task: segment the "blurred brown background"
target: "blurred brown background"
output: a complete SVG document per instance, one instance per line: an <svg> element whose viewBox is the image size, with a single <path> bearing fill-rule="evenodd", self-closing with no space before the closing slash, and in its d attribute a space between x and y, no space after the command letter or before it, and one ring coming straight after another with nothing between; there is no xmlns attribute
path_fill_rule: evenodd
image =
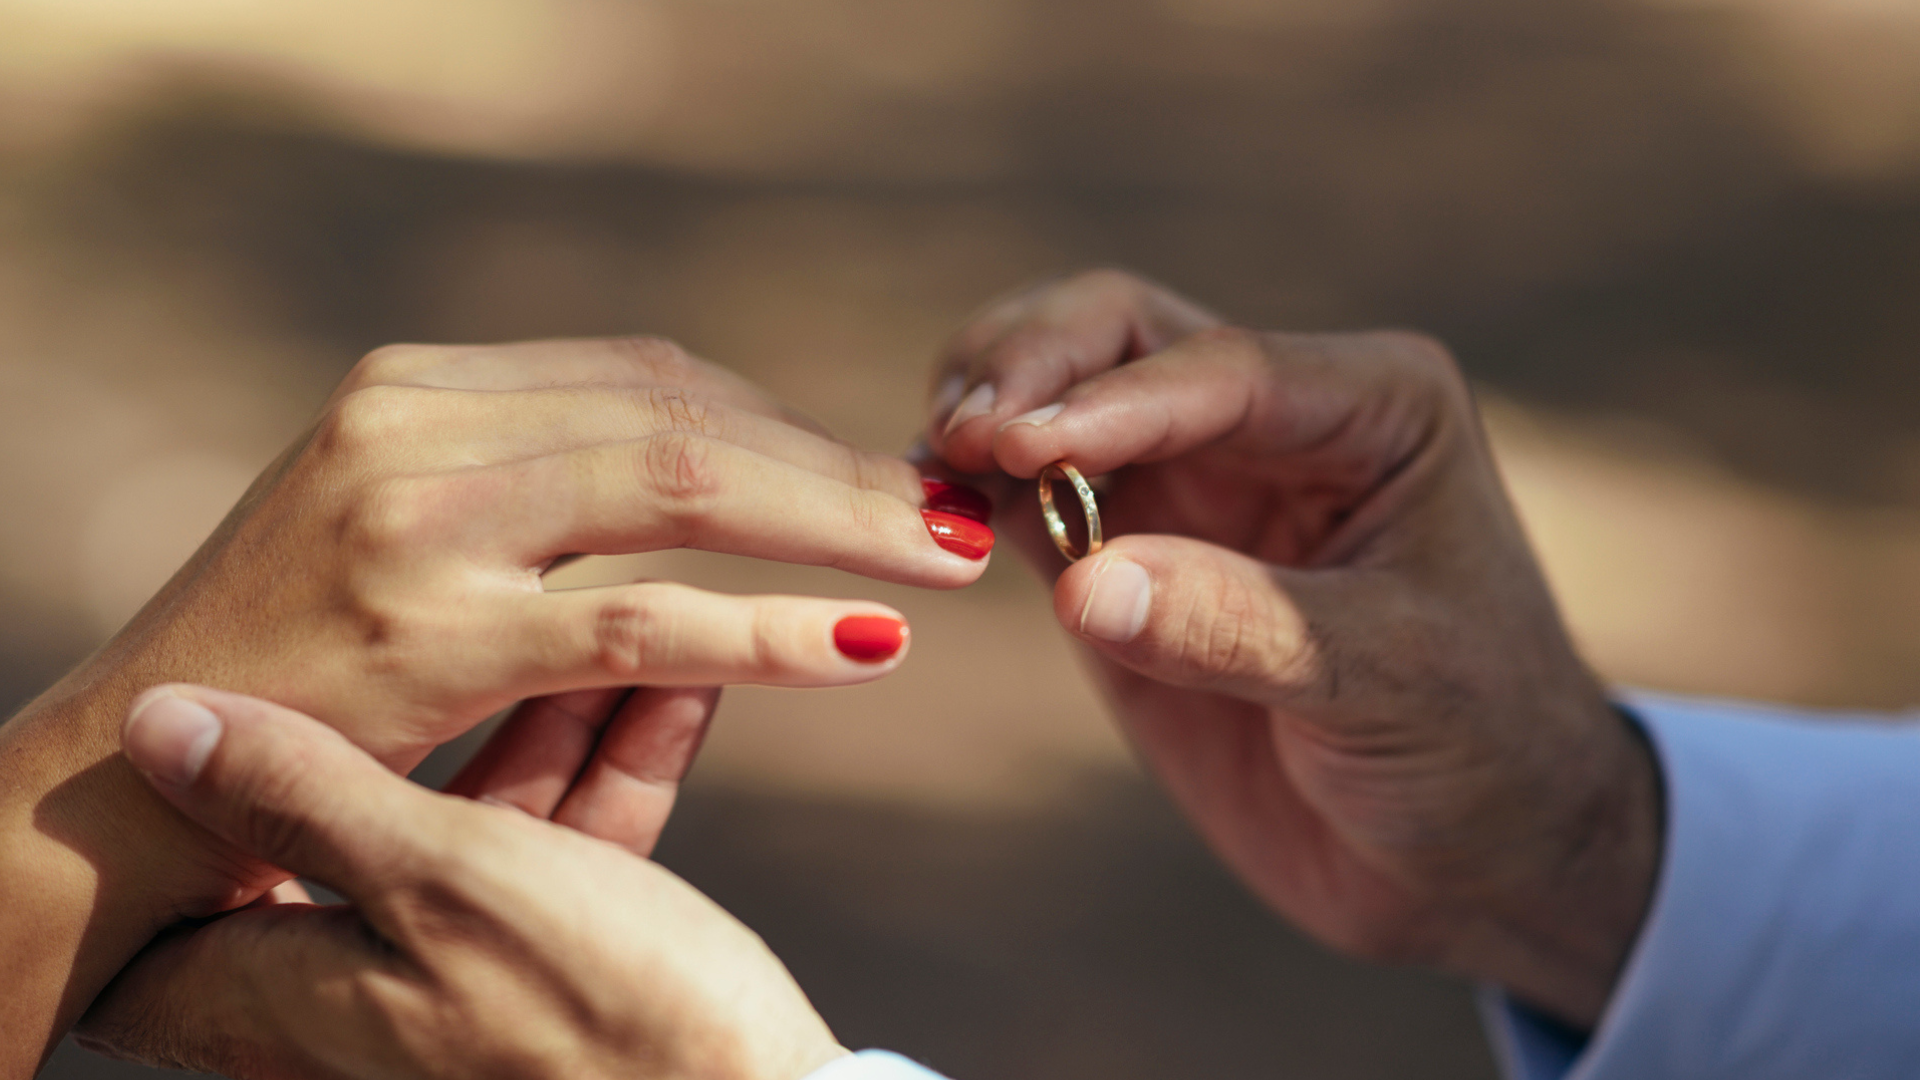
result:
<svg viewBox="0 0 1920 1080"><path fill-rule="evenodd" d="M1920 365L1920 6L1908 0L56 0L0 0L0 698L22 702L116 628L186 555L361 352L385 342L658 331L753 376L863 446L903 449L919 425L924 367L949 328L989 294L1089 262L1138 267L1252 324L1308 329L1402 323L1439 332L1482 386L1505 467L1589 655L1612 678L1672 688L1882 707L1920 698ZM913 660L884 685L818 694L735 691L662 856L769 937L849 1044L887 1044L968 1079L1489 1076L1462 986L1334 960L1264 915L1202 853L1125 757L1052 628L1044 596L1010 557L962 594L921 595L819 572L676 555L592 563L567 572L574 584L654 572L739 591L778 589L881 597L915 619ZM67 1047L48 1076L130 1074Z"/></svg>

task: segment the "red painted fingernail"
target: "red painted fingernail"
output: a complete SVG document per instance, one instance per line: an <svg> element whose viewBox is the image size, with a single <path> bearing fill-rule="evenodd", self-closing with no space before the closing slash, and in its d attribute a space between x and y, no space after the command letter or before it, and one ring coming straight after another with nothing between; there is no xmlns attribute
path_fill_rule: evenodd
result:
<svg viewBox="0 0 1920 1080"><path fill-rule="evenodd" d="M991 528L977 521L951 513L933 510L922 510L923 517L935 541L944 549L972 560L984 559L994 547L995 536Z"/></svg>
<svg viewBox="0 0 1920 1080"><path fill-rule="evenodd" d="M839 621L834 628L834 644L844 655L856 661L869 663L885 661L897 654L905 643L907 632L907 624L895 618L884 616L849 616Z"/></svg>
<svg viewBox="0 0 1920 1080"><path fill-rule="evenodd" d="M990 498L983 493L969 486L955 484L931 478L923 478L923 487L928 509L940 512L959 515L983 523L989 522L994 505Z"/></svg>

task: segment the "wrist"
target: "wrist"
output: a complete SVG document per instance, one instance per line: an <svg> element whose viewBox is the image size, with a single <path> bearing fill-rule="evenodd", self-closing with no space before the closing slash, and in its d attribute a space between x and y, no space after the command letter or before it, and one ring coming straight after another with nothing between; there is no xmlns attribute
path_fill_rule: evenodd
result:
<svg viewBox="0 0 1920 1080"><path fill-rule="evenodd" d="M94 996L164 926L197 906L208 910L233 891L234 880L171 808L164 805L120 754L113 695L67 681L0 727L0 912L0 1016L0 1077L29 1077Z"/></svg>
<svg viewBox="0 0 1920 1080"><path fill-rule="evenodd" d="M1663 793L1655 754L1637 723L1608 703L1590 730L1599 735L1580 744L1579 753L1588 764L1586 784L1560 782L1562 789L1546 842L1529 861L1527 875L1480 905L1481 917L1456 968L1496 983L1544 1013L1586 1031L1596 1026L1643 925L1652 897L1663 848Z"/></svg>
<svg viewBox="0 0 1920 1080"><path fill-rule="evenodd" d="M90 675L84 667L31 703L7 728L21 780L12 796L29 802L36 831L84 861L98 879L103 893L92 901L97 910L115 909L116 921L146 924L149 934L182 917L210 915L250 898L259 890L264 867L198 827L165 802L123 755L121 735L128 706L138 689L131 679Z"/></svg>

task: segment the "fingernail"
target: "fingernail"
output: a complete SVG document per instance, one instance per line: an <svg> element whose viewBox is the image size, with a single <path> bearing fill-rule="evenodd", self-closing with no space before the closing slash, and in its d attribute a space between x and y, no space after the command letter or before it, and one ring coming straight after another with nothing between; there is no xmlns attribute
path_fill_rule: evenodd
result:
<svg viewBox="0 0 1920 1080"><path fill-rule="evenodd" d="M919 466L931 463L936 457L924 436L915 440L902 455L903 459L914 465Z"/></svg>
<svg viewBox="0 0 1920 1080"><path fill-rule="evenodd" d="M865 663L876 663L890 659L900 651L907 638L907 626L902 620L885 616L849 616L839 621L834 628L834 642L840 652L851 659Z"/></svg>
<svg viewBox="0 0 1920 1080"><path fill-rule="evenodd" d="M977 521L952 513L923 509L922 515L933 538L939 546L948 551L972 560L985 559L994 546L995 536L991 528Z"/></svg>
<svg viewBox="0 0 1920 1080"><path fill-rule="evenodd" d="M1066 407L1064 403L1055 403L1018 416L1001 425L1000 431L1015 425L1022 425L1043 426L1059 415Z"/></svg>
<svg viewBox="0 0 1920 1080"><path fill-rule="evenodd" d="M943 430L943 436L949 435L961 425L972 419L988 414L992 411L996 396L995 387L990 383L984 383L974 389L961 401Z"/></svg>
<svg viewBox="0 0 1920 1080"><path fill-rule="evenodd" d="M940 427L944 425L959 402L966 385L965 376L955 373L944 380L935 396L931 410L933 426Z"/></svg>
<svg viewBox="0 0 1920 1080"><path fill-rule="evenodd" d="M1097 567L1080 617L1080 631L1088 636L1115 643L1132 641L1143 629L1151 607L1152 583L1150 575L1140 565L1118 557L1108 557Z"/></svg>
<svg viewBox="0 0 1920 1080"><path fill-rule="evenodd" d="M138 769L159 782L178 787L190 785L198 776L223 734L223 725L216 715L203 706L167 690L145 694L132 705L123 732L123 746L128 757Z"/></svg>
<svg viewBox="0 0 1920 1080"><path fill-rule="evenodd" d="M994 504L987 495L969 486L951 483L932 478L923 478L923 488L928 510L958 515L983 523L989 522Z"/></svg>

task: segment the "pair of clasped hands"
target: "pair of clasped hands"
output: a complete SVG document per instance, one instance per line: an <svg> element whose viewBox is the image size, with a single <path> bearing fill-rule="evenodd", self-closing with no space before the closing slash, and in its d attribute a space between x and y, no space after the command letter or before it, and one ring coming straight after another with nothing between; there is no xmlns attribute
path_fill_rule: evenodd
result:
<svg viewBox="0 0 1920 1080"><path fill-rule="evenodd" d="M206 546L103 652L29 709L15 743L49 731L94 756L37 804L43 828L96 875L95 905L48 934L78 939L34 1033L52 1039L77 1019L88 1044L142 1060L248 1077L608 1076L796 1080L846 1052L774 955L725 912L648 858L725 683L831 687L884 677L908 651L904 619L870 601L715 595L664 581L547 594L540 575L563 556L691 547L842 569L886 581L955 589L979 577L998 528L1051 584L1059 624L1083 645L1125 734L1214 850L1271 907L1335 947L1370 958L1425 963L1493 982L1571 1025L1593 1023L1642 916L1657 854L1658 791L1647 752L1575 655L1504 494L1464 381L1438 345L1401 333L1310 336L1236 330L1195 304L1127 275L1105 270L1040 285L991 305L958 333L931 381L928 452L919 463L849 449L730 373L653 339L382 349L356 367L308 434L268 469ZM1062 458L1103 481L1104 550L1069 565L1045 536L1030 480ZM430 750L518 701L516 710L444 795L400 778ZM349 903L311 906L292 875L323 881Z"/></svg>

